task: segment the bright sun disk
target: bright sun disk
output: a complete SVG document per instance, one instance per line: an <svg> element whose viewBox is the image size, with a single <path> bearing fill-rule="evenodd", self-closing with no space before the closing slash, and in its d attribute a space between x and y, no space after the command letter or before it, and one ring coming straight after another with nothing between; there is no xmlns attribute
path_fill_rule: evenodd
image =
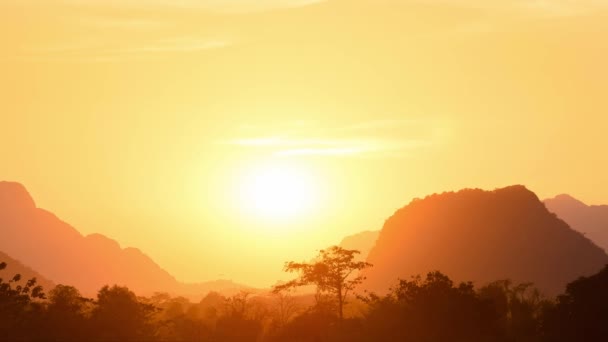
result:
<svg viewBox="0 0 608 342"><path fill-rule="evenodd" d="M245 209L256 216L267 219L284 219L291 218L303 214L311 209L315 201L315 185L311 176L303 170L294 167L273 165L255 169L247 176L240 190L241 196L242 204Z"/></svg>

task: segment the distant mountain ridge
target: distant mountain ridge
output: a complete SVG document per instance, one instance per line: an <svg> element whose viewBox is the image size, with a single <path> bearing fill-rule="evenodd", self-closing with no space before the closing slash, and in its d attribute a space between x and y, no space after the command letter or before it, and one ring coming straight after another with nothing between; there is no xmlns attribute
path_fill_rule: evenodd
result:
<svg viewBox="0 0 608 342"><path fill-rule="evenodd" d="M608 251L608 205L588 205L570 195L562 194L550 199L543 200L547 208L570 225L574 229L582 233L606 251Z"/></svg>
<svg viewBox="0 0 608 342"><path fill-rule="evenodd" d="M150 294L154 292L168 292L190 296L199 296L212 290L216 291L225 289L230 292L235 292L243 286L227 281L223 281L195 284L182 284L149 257L136 248L123 248L114 240L99 234L84 236L74 228L44 209L37 208L33 199L22 184L11 182L0 182L0 250L31 267L56 283L77 286L85 295L92 295L103 286L107 284L126 285L139 294Z"/></svg>
<svg viewBox="0 0 608 342"><path fill-rule="evenodd" d="M594 274L608 263L608 255L580 233L573 230L563 221L550 212L534 193L522 186L513 186L493 191L471 189L432 195L422 199L416 199L398 211L386 221L377 241L366 260L375 266L363 273L368 278L363 287L376 291L383 291L396 282L398 277L405 279L413 275L439 270L459 281L471 280L479 285L499 279L511 279L518 282L533 282L542 290L550 294L561 292L567 283L585 275Z"/></svg>
<svg viewBox="0 0 608 342"><path fill-rule="evenodd" d="M359 233L344 237L339 246L346 249L351 250L357 250L361 252L358 256L358 259L365 260L372 248L373 248L380 233L380 231L364 231Z"/></svg>

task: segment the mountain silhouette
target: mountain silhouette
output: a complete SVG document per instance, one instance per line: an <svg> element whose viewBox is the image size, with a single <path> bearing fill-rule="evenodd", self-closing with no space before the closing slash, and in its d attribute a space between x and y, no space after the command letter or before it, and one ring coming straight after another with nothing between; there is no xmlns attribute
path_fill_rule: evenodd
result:
<svg viewBox="0 0 608 342"><path fill-rule="evenodd" d="M84 295L92 295L103 286L107 284L125 285L137 293L142 295L160 291L189 296L201 296L210 291L223 291L235 292L243 286L227 281L216 281L207 283L191 284L180 283L145 254L135 248L123 248L114 240L99 234L84 236L73 227L59 219L53 214L43 209L37 208L34 201L23 185L12 182L0 182L0 250L38 271L53 282L74 286L80 289Z"/></svg>
<svg viewBox="0 0 608 342"><path fill-rule="evenodd" d="M54 288L55 284L36 271L27 266L5 253L0 251L0 263L6 263L6 268L0 271L0 278L4 280L5 282L10 280L17 274L21 275L21 280L16 284L20 285L24 285L29 279L36 278L37 284L42 286L44 291L47 292Z"/></svg>
<svg viewBox="0 0 608 342"><path fill-rule="evenodd" d="M378 237L380 231L364 231L359 233L347 236L341 240L340 247L345 249L352 250L357 250L361 252L357 257L357 258L364 261L375 244Z"/></svg>
<svg viewBox="0 0 608 342"><path fill-rule="evenodd" d="M422 274L439 269L457 281L474 281L478 286L499 279L510 279L517 282L532 282L545 293L553 295L563 290L566 284L581 276L594 274L608 263L608 255L579 232L572 230L566 223L550 212L534 193L522 186L513 186L493 191L473 189L431 195L423 199L416 199L392 215L386 222L367 260L375 266L363 273L368 278L363 287L375 291L383 291L396 283L397 278L408 279L413 275Z"/></svg>
<svg viewBox="0 0 608 342"><path fill-rule="evenodd" d="M548 209L570 225L574 229L582 233L591 240L606 251L608 251L608 205L587 205L569 195L563 194L547 200L543 201Z"/></svg>

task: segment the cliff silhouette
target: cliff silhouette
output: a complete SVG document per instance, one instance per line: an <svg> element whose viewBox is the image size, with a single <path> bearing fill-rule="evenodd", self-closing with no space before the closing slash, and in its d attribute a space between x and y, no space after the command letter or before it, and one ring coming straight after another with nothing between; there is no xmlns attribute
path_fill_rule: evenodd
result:
<svg viewBox="0 0 608 342"><path fill-rule="evenodd" d="M229 281L218 281L189 284L180 283L170 274L137 248L122 248L117 241L100 234L83 235L73 227L59 219L53 214L41 208L37 208L33 199L23 185L13 182L0 182L0 250L32 268L54 282L75 286L87 295L91 295L107 284L125 285L138 293L149 294L160 291L189 296L200 296L210 291L224 291L234 293L244 287Z"/></svg>
<svg viewBox="0 0 608 342"><path fill-rule="evenodd" d="M574 229L582 233L591 240L606 251L608 251L608 205L588 205L569 195L563 194L547 200L543 201L548 209L570 225Z"/></svg>
<svg viewBox="0 0 608 342"><path fill-rule="evenodd" d="M364 288L376 291L382 291L396 283L397 278L408 279L413 275L422 274L439 269L457 281L471 280L480 285L499 279L510 279L517 282L532 282L547 294L555 294L563 290L567 284L581 276L590 275L597 272L608 263L608 255L579 232L575 231L545 207L535 194L524 187L518 185L492 191L473 189L431 195L423 199L416 199L395 213L386 222L367 260L375 266L363 273L367 278Z"/></svg>

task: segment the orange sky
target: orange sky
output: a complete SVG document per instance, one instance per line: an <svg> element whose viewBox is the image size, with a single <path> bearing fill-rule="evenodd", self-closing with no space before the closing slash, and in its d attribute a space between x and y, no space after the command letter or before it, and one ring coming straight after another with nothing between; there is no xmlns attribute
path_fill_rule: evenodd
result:
<svg viewBox="0 0 608 342"><path fill-rule="evenodd" d="M589 203L608 203L608 159L606 137L608 130L608 2L588 0L502 1L451 0L331 0L323 2L276 0L183 0L3 0L0 4L0 116L0 179L23 182L41 207L49 209L84 233L100 232L116 239L124 246L139 247L180 280L195 281L223 278L265 287L281 277L283 260L308 258L317 249L339 242L345 234L381 227L383 220L414 197L466 187L495 188L519 182L544 197L567 192ZM260 218L244 208L240 194L250 177L263 165L288 167L308 176L315 204L299 215L275 220Z"/></svg>

